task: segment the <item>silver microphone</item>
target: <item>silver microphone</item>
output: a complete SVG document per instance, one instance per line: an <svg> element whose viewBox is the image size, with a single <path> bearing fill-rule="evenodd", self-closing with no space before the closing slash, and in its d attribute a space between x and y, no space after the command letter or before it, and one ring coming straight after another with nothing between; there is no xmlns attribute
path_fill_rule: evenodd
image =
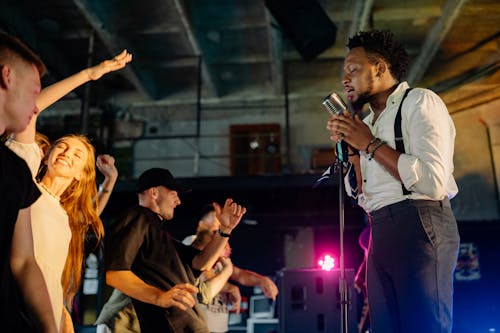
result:
<svg viewBox="0 0 500 333"><path fill-rule="evenodd" d="M340 96L335 92L332 92L331 94L324 98L323 103L322 103L325 108L330 114L334 115L338 115L343 114L344 111L347 111L347 106Z"/></svg>
<svg viewBox="0 0 500 333"><path fill-rule="evenodd" d="M324 98L322 103L325 109L332 115L341 115L348 110L347 106L340 96L336 92L332 92L331 94ZM348 162L348 150L347 143L343 139L344 135L341 133L337 142L336 147L337 159L342 162Z"/></svg>

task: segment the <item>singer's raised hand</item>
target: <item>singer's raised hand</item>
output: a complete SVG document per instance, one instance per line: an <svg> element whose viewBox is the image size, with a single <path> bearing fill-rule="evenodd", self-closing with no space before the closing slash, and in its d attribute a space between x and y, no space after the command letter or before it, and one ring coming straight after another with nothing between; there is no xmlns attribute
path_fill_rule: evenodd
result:
<svg viewBox="0 0 500 333"><path fill-rule="evenodd" d="M334 115L327 121L327 128L330 132L330 140L336 143L342 133L342 139L348 143L353 148L357 150L364 150L369 143L374 137L369 128L360 118L358 114L353 117L347 112L342 115Z"/></svg>
<svg viewBox="0 0 500 333"><path fill-rule="evenodd" d="M345 110L345 115L333 114L332 114L327 122L327 126L326 127L329 132L330 130L330 138L333 142L337 142L341 141L344 137L344 132L342 132L342 128L344 127L342 123L344 118L348 116L350 114L346 111Z"/></svg>

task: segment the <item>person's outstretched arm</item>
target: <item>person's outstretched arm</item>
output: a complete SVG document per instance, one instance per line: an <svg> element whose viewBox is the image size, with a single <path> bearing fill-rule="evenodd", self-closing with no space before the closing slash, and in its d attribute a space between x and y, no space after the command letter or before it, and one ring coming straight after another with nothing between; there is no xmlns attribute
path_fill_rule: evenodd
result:
<svg viewBox="0 0 500 333"><path fill-rule="evenodd" d="M31 213L29 207L20 210L18 216L14 229L10 261L11 268L14 278L19 286L25 303L32 314L37 321L36 325L38 326L41 332L48 333L57 333L57 328L46 283L44 279L41 271L35 259L34 254L31 224Z"/></svg>
<svg viewBox="0 0 500 333"><path fill-rule="evenodd" d="M122 52L111 59L103 61L97 65L85 69L79 72L53 84L43 89L37 97L36 100L36 104L40 112L42 111L76 88L89 81L100 79L105 74L124 68L132 59L132 55L125 50L122 51Z"/></svg>
<svg viewBox="0 0 500 333"><path fill-rule="evenodd" d="M106 60L95 66L83 70L67 78L53 84L43 89L38 95L36 99L36 105L38 109L38 113L33 116L28 125L22 132L14 133L14 139L19 142L30 144L35 141L36 127L36 123L38 114L45 109L80 85L91 80L96 80L100 78L105 74L122 68L133 58L125 49L124 51L110 60Z"/></svg>
<svg viewBox="0 0 500 333"><path fill-rule="evenodd" d="M274 282L268 277L249 270L243 269L233 266L233 273L229 279L236 281L242 285L247 286L260 286L265 296L271 299L275 300L278 293L278 289Z"/></svg>

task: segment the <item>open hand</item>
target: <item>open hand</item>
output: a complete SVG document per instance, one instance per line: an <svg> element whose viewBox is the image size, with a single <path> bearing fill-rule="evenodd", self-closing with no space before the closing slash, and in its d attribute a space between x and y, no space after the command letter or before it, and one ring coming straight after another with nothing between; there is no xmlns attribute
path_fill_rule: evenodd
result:
<svg viewBox="0 0 500 333"><path fill-rule="evenodd" d="M221 230L228 233L237 226L240 221L242 217L246 212L246 208L240 205L235 202L231 198L227 198L223 207L222 207L217 203L214 202L215 214L221 225Z"/></svg>
<svg viewBox="0 0 500 333"><path fill-rule="evenodd" d="M129 63L132 59L132 55L125 50L122 51L122 52L111 59L103 61L97 65L86 69L87 74L90 80L97 80L107 73L121 69L125 67L127 63Z"/></svg>

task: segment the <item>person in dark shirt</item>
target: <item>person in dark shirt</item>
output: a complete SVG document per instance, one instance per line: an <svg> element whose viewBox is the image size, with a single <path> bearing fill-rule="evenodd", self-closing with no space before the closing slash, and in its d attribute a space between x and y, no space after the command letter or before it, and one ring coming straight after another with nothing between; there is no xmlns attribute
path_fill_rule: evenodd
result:
<svg viewBox="0 0 500 333"><path fill-rule="evenodd" d="M10 332L56 332L56 325L52 311L46 285L39 267L36 263L33 248L30 214L30 206L41 195L32 179L30 170L24 161L16 155L1 142L0 147L0 192L2 196L0 203L0 287L0 320L3 330ZM0 32L0 134L4 138L9 134L21 131L26 127L33 116L39 112L34 101L41 89L40 77L45 72L45 66L31 50L15 37Z"/></svg>
<svg viewBox="0 0 500 333"><path fill-rule="evenodd" d="M145 171L139 178L136 185L140 205L131 208L121 220L114 225L108 233L105 253L106 275L106 283L132 298L133 305L139 319L141 333L156 332L198 332L209 333L208 328L194 296L199 291L195 284L195 274L210 269L215 263L226 244L232 230L240 221L247 209L228 198L223 207L214 202L216 214L221 224L219 231L210 244L202 251L184 245L170 236L166 222L173 218L175 208L182 203L177 193L187 191L186 187L176 181L167 169L153 168Z"/></svg>

